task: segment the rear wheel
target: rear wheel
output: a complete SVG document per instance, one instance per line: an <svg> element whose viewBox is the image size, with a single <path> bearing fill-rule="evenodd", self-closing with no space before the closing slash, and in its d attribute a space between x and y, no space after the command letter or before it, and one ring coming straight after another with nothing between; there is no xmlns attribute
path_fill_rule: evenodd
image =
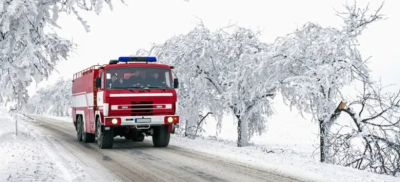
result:
<svg viewBox="0 0 400 182"><path fill-rule="evenodd" d="M155 127L153 129L154 131L152 136L153 144L156 147L167 147L169 143L170 137L170 133L168 131L168 127L164 125L165 126L161 126Z"/></svg>
<svg viewBox="0 0 400 182"><path fill-rule="evenodd" d="M82 139L84 143L90 143L95 141L95 134L88 133L84 132L82 132Z"/></svg>
<svg viewBox="0 0 400 182"><path fill-rule="evenodd" d="M81 139L84 143L88 143L96 141L95 140L95 134L87 133L86 133L83 120L82 117L78 117L80 118L80 123L81 135L82 135Z"/></svg>
<svg viewBox="0 0 400 182"><path fill-rule="evenodd" d="M97 119L96 133L97 140L99 148L103 149L107 149L112 148L114 140L114 132L113 128L108 129L110 130L105 130L105 129L101 124L99 119Z"/></svg>
<svg viewBox="0 0 400 182"><path fill-rule="evenodd" d="M81 122L82 124L82 120L80 116L78 116L77 119L76 123L77 129L77 137L78 141L82 141L82 134L83 128Z"/></svg>

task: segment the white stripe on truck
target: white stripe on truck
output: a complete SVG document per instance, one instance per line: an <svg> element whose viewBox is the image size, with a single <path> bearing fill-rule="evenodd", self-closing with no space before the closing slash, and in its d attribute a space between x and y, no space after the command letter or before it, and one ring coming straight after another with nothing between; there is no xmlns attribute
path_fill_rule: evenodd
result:
<svg viewBox="0 0 400 182"><path fill-rule="evenodd" d="M91 93L87 93L86 95L88 102L89 106L94 106L94 99L93 92Z"/></svg>
<svg viewBox="0 0 400 182"><path fill-rule="evenodd" d="M110 94L110 97L146 97L163 96L173 96L173 94L171 93L133 93L129 94Z"/></svg>
<svg viewBox="0 0 400 182"><path fill-rule="evenodd" d="M80 95L74 96L72 98L72 106L75 107L88 107L86 96L86 94L82 94L84 95Z"/></svg>
<svg viewBox="0 0 400 182"><path fill-rule="evenodd" d="M77 94L76 94L72 96L72 106L75 107L87 107L94 106L93 93L88 93L82 92Z"/></svg>

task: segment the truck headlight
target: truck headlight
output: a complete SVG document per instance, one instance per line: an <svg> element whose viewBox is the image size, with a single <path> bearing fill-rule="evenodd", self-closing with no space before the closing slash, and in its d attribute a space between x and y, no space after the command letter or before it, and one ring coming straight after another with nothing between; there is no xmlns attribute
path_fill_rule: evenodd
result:
<svg viewBox="0 0 400 182"><path fill-rule="evenodd" d="M112 122L111 120L112 124L114 124L114 125L118 123L118 121L115 117L113 120L112 118Z"/></svg>
<svg viewBox="0 0 400 182"><path fill-rule="evenodd" d="M168 117L167 121L170 123L174 122L173 121L173 118L172 117Z"/></svg>

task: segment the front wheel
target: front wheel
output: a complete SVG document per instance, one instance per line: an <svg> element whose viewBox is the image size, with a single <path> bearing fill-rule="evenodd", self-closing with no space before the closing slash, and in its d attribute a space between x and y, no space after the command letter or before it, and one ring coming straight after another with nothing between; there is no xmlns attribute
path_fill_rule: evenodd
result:
<svg viewBox="0 0 400 182"><path fill-rule="evenodd" d="M165 126L158 126L153 128L154 131L152 136L153 144L156 147L167 147L169 143L170 137L170 133L168 131L168 126L164 125Z"/></svg>
<svg viewBox="0 0 400 182"><path fill-rule="evenodd" d="M114 132L113 128L108 129L110 130L105 130L105 128L101 125L100 120L97 120L96 129L96 135L99 148L103 149L107 149L112 148L114 140Z"/></svg>
<svg viewBox="0 0 400 182"><path fill-rule="evenodd" d="M77 130L77 137L78 141L82 141L82 135L83 129L82 120L80 116L79 115L76 122Z"/></svg>

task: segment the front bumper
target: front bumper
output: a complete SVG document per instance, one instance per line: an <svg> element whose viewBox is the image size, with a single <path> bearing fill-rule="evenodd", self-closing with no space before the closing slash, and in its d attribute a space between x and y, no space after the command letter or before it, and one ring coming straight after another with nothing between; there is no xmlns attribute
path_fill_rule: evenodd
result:
<svg viewBox="0 0 400 182"><path fill-rule="evenodd" d="M152 126L163 125L171 124L178 125L179 123L179 116L173 115L163 115L159 116L112 116L104 117L105 121L105 123L104 121L105 126L134 126L141 125L139 126L148 125ZM170 117L177 118L173 122L169 123L166 121L166 117ZM113 124L110 120L114 119L114 118L118 120L118 124ZM150 121L142 122L137 120L144 120L142 119L148 120Z"/></svg>

